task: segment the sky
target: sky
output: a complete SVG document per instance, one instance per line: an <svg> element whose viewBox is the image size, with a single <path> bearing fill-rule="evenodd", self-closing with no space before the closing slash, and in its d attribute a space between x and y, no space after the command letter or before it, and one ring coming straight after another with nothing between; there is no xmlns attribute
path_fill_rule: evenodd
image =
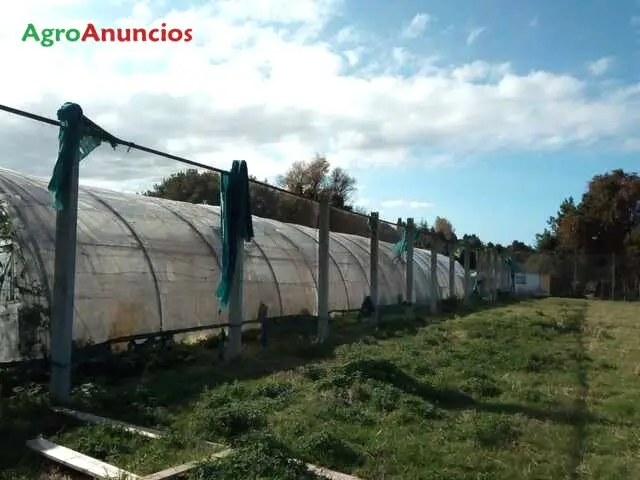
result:
<svg viewBox="0 0 640 480"><path fill-rule="evenodd" d="M117 137L228 170L234 159L246 159L251 175L273 180L295 162L323 153L334 166L344 167L359 181L355 203L394 222L399 216L432 222L437 215L450 219L458 234L476 233L485 241L508 243L515 239L531 244L565 196L581 197L591 176L618 168L637 172L640 123L640 1L631 0L591 0L397 0L393 3L358 0L214 0L210 1L128 0L22 0L0 15L0 50L4 55L0 103L54 118L60 105L68 100L80 104L87 116ZM129 192L140 192L185 166L158 157L102 146L81 163L81 183ZM51 174L57 150L57 128L0 112L1 167L47 178ZM100 28L151 28L165 22L169 28L193 29L192 43L107 43L59 42L48 48L21 39L29 22L37 28L84 28L90 21Z"/></svg>

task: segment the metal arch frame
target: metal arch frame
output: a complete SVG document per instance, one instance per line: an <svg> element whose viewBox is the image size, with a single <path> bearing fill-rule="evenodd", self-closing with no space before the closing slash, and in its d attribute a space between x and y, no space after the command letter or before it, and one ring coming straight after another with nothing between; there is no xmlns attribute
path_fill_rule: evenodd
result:
<svg viewBox="0 0 640 480"><path fill-rule="evenodd" d="M339 245L343 247L350 257L352 257L355 261L355 263L363 274L364 283L368 286L367 276L368 278L367 270L350 248L337 238L343 238L337 236L341 235L345 235L335 232L333 236L330 235L330 241L333 240ZM346 280L344 280L344 276L342 276L345 283L345 289L349 290L347 286ZM351 302L348 301L349 307ZM337 261L335 265L339 265ZM349 295L350 291L346 294Z"/></svg>
<svg viewBox="0 0 640 480"><path fill-rule="evenodd" d="M309 271L317 293L318 284L315 272L310 266L304 253L300 247L296 243L281 232L274 223L273 219L264 218L260 217L260 220L271 227L281 238L295 249L299 254L305 265ZM280 308L282 313L284 310L280 288L275 274L276 273L265 254L265 257L273 274L277 290L280 297ZM314 299L315 307L314 311L317 311L317 295Z"/></svg>
<svg viewBox="0 0 640 480"><path fill-rule="evenodd" d="M429 292L430 271L430 267L428 263L425 263L427 259L423 257L423 254L430 253L428 250L418 248L414 248L414 265L420 269L423 275L419 276L414 274L414 288L417 294L417 279L422 277L423 282L426 281L427 292ZM419 304L419 300L423 300L418 298L418 295L415 295L414 301ZM429 300L428 294L424 300Z"/></svg>
<svg viewBox="0 0 640 480"><path fill-rule="evenodd" d="M337 262L331 253L331 249L329 247L329 257L333 263L345 289L345 297L347 305L347 311L351 308L349 297L349 290L344 276ZM300 225L294 224L286 224L288 225L297 231L310 238L317 246L319 243L318 239L311 235L307 232L302 229ZM332 238L330 231L329 239L330 243Z"/></svg>
<svg viewBox="0 0 640 480"><path fill-rule="evenodd" d="M443 299L443 290L444 288L439 281L440 275L441 274L446 278L448 278L448 267L445 267L441 261L441 256L445 255L435 252L436 256L436 284L438 292L439 299Z"/></svg>
<svg viewBox="0 0 640 480"><path fill-rule="evenodd" d="M150 271L155 289L156 295L156 302L160 323L160 330L163 331L165 326L165 319L164 308L162 300L162 296L160 291L158 277L153 261L141 238L130 223L108 202L95 193L87 189L82 189L82 192L87 194L101 204L116 217L131 234L134 239L139 246Z"/></svg>
<svg viewBox="0 0 640 480"><path fill-rule="evenodd" d="M215 248L212 244L200 230L196 227L195 223L188 219L181 213L160 202L152 202L156 205L161 207L165 209L175 216L181 221L185 223L189 228L205 245L210 252L215 261L215 262L221 270L221 262Z"/></svg>
<svg viewBox="0 0 640 480"><path fill-rule="evenodd" d="M171 207L171 203L167 201L157 201L158 199L150 197L152 203L165 209L185 223L189 228L207 247L218 266L219 271L221 271L221 262L218 253L213 245L201 231L197 228L195 223L187 218L186 216ZM269 260L264 251L263 247L254 239L253 243L261 254L268 267L274 282L278 297L281 315L284 315L284 310L280 288L276 274ZM219 206L208 206L211 207L211 211L220 216Z"/></svg>
<svg viewBox="0 0 640 480"><path fill-rule="evenodd" d="M371 255L370 249L368 250L351 236L348 234L343 234L344 235L342 238L347 240L358 248L365 252L366 256L369 257L369 265L371 262L370 254ZM387 289L390 285L386 272L384 268L378 268L379 277L383 277L383 280ZM368 238L370 241L370 237L358 237L359 238ZM378 260L378 267L380 267L380 260ZM369 278L369 285L371 285L371 278ZM379 242L379 245L385 243L387 242ZM380 247L379 250L379 257L380 255ZM380 288L377 289L380 291ZM369 277L369 275L366 276Z"/></svg>
<svg viewBox="0 0 640 480"><path fill-rule="evenodd" d="M399 263L394 259L398 258L394 255L393 244L389 242L385 242L379 241L379 257L384 256L401 278L397 281L401 284L404 280L404 274L401 268L396 269L397 266L404 265L404 263ZM404 299L404 286L395 293L401 294ZM391 299L392 303L397 303L397 300ZM395 282L391 281L389 285L393 285Z"/></svg>
<svg viewBox="0 0 640 480"><path fill-rule="evenodd" d="M12 212L20 222L22 227L22 232L19 232L19 239L23 245L27 247L30 254L35 260L36 273L40 278L49 307L52 303L52 296L51 287L44 260L36 242L29 233L29 223L24 214L12 204L10 204ZM0 176L1 189L7 193L7 190L11 190L14 195L16 190L21 190L24 194L29 196L35 200L31 194L18 184L4 176ZM26 264L24 267L29 268ZM46 233L50 237L49 232Z"/></svg>
<svg viewBox="0 0 640 480"><path fill-rule="evenodd" d="M264 249L259 243L255 237L254 238L251 243L253 243L261 254L273 278L274 283L275 287L278 297L278 301L281 315L284 315L284 306L279 282L276 274L272 264L268 257L265 253Z"/></svg>

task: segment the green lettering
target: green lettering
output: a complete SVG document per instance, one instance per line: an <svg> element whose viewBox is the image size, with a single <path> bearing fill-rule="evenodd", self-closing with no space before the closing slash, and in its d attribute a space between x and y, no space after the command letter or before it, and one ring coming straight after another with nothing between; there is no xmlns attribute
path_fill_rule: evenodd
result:
<svg viewBox="0 0 640 480"><path fill-rule="evenodd" d="M28 24L26 29L22 37L23 42L27 41L27 39L31 38L36 41L40 42L40 38L34 24L30 23L31 24Z"/></svg>
<svg viewBox="0 0 640 480"><path fill-rule="evenodd" d="M79 40L81 35L80 31L77 29L68 29L66 32L66 40L70 42L74 42Z"/></svg>
<svg viewBox="0 0 640 480"><path fill-rule="evenodd" d="M43 47L48 47L52 46L55 42L50 38L54 35L55 31L54 29L43 29L42 32L42 39L40 43Z"/></svg>

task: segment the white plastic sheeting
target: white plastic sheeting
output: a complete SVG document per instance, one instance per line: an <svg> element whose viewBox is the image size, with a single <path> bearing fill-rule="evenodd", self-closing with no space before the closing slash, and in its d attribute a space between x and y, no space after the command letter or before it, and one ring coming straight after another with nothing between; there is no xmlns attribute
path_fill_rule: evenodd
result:
<svg viewBox="0 0 640 480"><path fill-rule="evenodd" d="M99 343L112 338L223 323L227 323L226 313L220 312L215 293L219 278L221 251L219 208L158 199L97 189L79 187L78 246L74 339ZM246 318L255 320L260 302L267 304L270 316L296 315L302 313L315 313L317 306L317 230L254 216L255 240L246 246L245 283ZM29 280L40 286L47 302L53 285L55 217L46 181L0 169L0 190L5 207L16 224L24 264ZM331 232L329 310L358 309L369 290L369 238ZM381 304L394 304L404 292L404 264L395 259L392 245L380 242L379 292ZM415 299L417 303L428 303L429 291L430 252L415 248ZM439 255L436 281L440 297L449 297L449 258ZM455 264L455 293L462 297L464 272L462 265Z"/></svg>

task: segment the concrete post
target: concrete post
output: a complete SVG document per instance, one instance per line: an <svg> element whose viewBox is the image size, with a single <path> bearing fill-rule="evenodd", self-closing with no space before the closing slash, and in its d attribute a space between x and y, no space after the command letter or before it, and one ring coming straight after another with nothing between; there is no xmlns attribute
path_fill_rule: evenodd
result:
<svg viewBox="0 0 640 480"><path fill-rule="evenodd" d="M481 248L476 251L476 273L477 271L476 280L476 284L480 286L478 287L480 297L482 297L484 292L486 284L485 265L485 253ZM479 279L483 279L481 283L478 282Z"/></svg>
<svg viewBox="0 0 640 480"><path fill-rule="evenodd" d="M317 301L318 309L318 337L320 341L327 340L329 333L329 251L330 229L330 206L327 198L322 198L319 203L318 234L318 271L317 275L318 279Z"/></svg>
<svg viewBox="0 0 640 480"><path fill-rule="evenodd" d="M496 296L497 298L497 293L501 290L502 286L502 275L501 264L500 259L501 261L501 255L497 252L494 260L495 278Z"/></svg>
<svg viewBox="0 0 640 480"><path fill-rule="evenodd" d="M413 306L414 302L414 248L415 226L413 218L407 218L407 248L406 269L406 273L405 277L406 281L406 300L409 306Z"/></svg>
<svg viewBox="0 0 640 480"><path fill-rule="evenodd" d="M231 360L239 356L242 350L242 327L244 320L244 263L245 256L244 243L244 239L238 238L236 248L237 253L236 262L229 298L229 334L227 344L226 359Z"/></svg>
<svg viewBox="0 0 640 480"><path fill-rule="evenodd" d="M68 197L62 201L66 208L57 212L56 221L54 275L52 311L51 348L51 368L50 391L56 401L63 402L68 401L71 389L72 349L74 314L77 232L79 166L80 154L78 149L76 159L70 167L70 172L66 173L69 179L70 188L61 194Z"/></svg>
<svg viewBox="0 0 640 480"><path fill-rule="evenodd" d="M472 252L466 247L464 250L464 301L465 305L469 305L471 297L470 274L470 261Z"/></svg>
<svg viewBox="0 0 640 480"><path fill-rule="evenodd" d="M438 293L437 268L438 254L437 249L433 245L430 250L430 297L429 295L430 303L430 310L433 315L437 314L438 310Z"/></svg>
<svg viewBox="0 0 640 480"><path fill-rule="evenodd" d="M456 298L455 283L455 262L456 264L454 253L455 252L451 251L449 253L449 294L450 298ZM453 248L453 244L451 247Z"/></svg>
<svg viewBox="0 0 640 480"><path fill-rule="evenodd" d="M379 258L379 212L371 212L370 219L370 226L371 230L370 237L370 297L374 307L373 321L376 325L379 321L379 312L378 308L379 304L378 291L378 280Z"/></svg>
<svg viewBox="0 0 640 480"><path fill-rule="evenodd" d="M490 292L489 294L491 303L494 303L496 298L495 291L496 293L496 285L495 264L495 260L496 252L492 250L488 254L488 266L490 282L489 281Z"/></svg>

